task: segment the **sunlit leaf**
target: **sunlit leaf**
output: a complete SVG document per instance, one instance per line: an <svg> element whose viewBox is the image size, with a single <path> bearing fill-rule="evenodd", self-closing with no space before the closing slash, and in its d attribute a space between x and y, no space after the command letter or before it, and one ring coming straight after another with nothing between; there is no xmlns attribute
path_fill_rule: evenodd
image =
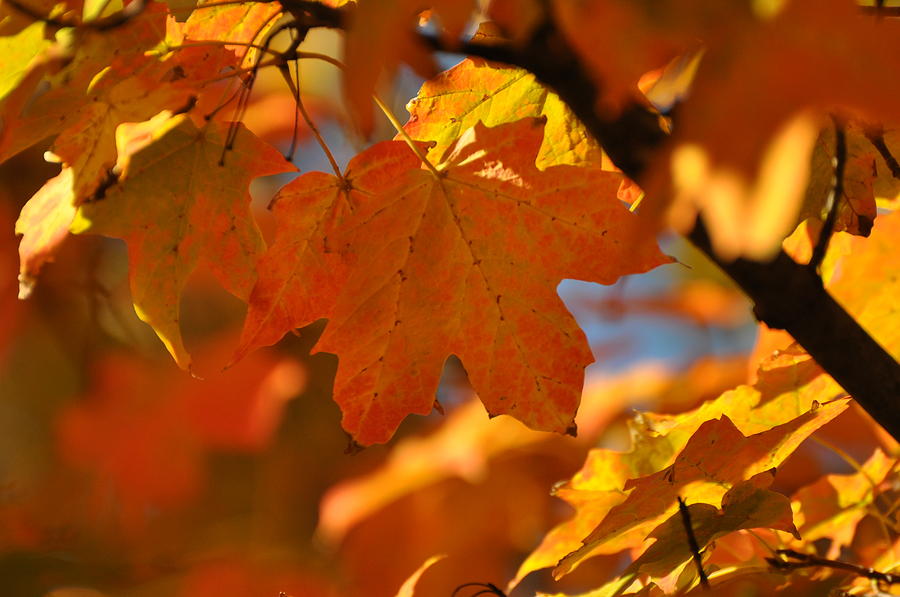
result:
<svg viewBox="0 0 900 597"><path fill-rule="evenodd" d="M292 170L273 147L265 145L242 128L233 148L224 151L226 127L214 122L207 123L203 129L197 129L188 117L181 116L157 123L149 138L138 126L119 138L119 153L123 174L102 200L82 205L73 224L73 231L123 238L129 246L130 277L133 299L138 316L152 326L182 369L190 367L190 358L181 338L179 323L179 303L182 290L193 269L202 264L211 269L225 288L239 297L248 297L256 278L255 262L265 245L249 209L249 182L257 177Z"/></svg>

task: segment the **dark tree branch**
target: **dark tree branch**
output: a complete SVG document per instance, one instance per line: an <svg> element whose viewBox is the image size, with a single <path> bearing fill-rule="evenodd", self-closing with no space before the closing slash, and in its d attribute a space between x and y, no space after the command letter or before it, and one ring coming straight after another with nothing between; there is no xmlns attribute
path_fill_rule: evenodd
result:
<svg viewBox="0 0 900 597"><path fill-rule="evenodd" d="M822 567L846 571L887 585L900 584L900 576L875 570L871 568L863 567L838 560L823 558L789 549L779 549L777 553L781 558L770 557L765 560L774 568L785 571L791 571L803 568Z"/></svg>
<svg viewBox="0 0 900 597"><path fill-rule="evenodd" d="M501 597L506 597L506 594L497 586L491 583L470 582L459 585L455 588L450 597L456 597L461 590L468 588L476 588L481 589L471 595L470 597L474 597L482 595L495 595Z"/></svg>
<svg viewBox="0 0 900 597"><path fill-rule="evenodd" d="M715 255L702 222L698 220L694 228L687 236L703 253L732 278L754 303L756 317L770 327L788 331L825 370L881 425L900 442L900 365L825 290L818 275L805 266L795 262L781 250L769 264L743 259L727 261ZM551 23L538 32L530 44L524 48L466 43L457 48L446 48L438 38L425 38L434 50L461 53L506 63L529 70L543 83L554 90L571 109L623 173L639 183L654 156L668 137L660 127L658 116L648 108L635 102L612 119L598 114L595 108L600 91L561 34Z"/></svg>
<svg viewBox="0 0 900 597"><path fill-rule="evenodd" d="M280 3L286 12L290 13L301 26L308 28L318 27L333 28L345 28L352 14L354 4L349 4L339 8L332 7L317 1L301 0L281 0Z"/></svg>

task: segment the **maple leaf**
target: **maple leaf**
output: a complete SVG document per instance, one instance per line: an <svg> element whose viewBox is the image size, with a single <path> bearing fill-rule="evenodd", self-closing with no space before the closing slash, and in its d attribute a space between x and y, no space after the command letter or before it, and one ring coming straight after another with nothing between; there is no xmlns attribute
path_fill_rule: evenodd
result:
<svg viewBox="0 0 900 597"><path fill-rule="evenodd" d="M302 327L331 313L347 274L347 265L334 238L351 206L364 202L367 197L379 194L407 171L418 166L418 160L404 143L390 142L380 144L352 159L341 180L327 173L313 172L302 175L281 189L270 204L277 223L275 241L258 262L258 280L252 291L241 341L233 359L237 361L254 348L274 344L290 329Z"/></svg>
<svg viewBox="0 0 900 597"><path fill-rule="evenodd" d="M876 450L855 474L847 475L828 475L794 493L792 500L796 505L802 534L807 543L827 537L831 542L826 558L837 558L844 547L849 547L858 524L879 495L878 487L896 467L896 460L888 458L881 450Z"/></svg>
<svg viewBox="0 0 900 597"><path fill-rule="evenodd" d="M408 413L426 413L431 409L444 360L451 354L459 356L490 415L511 414L537 430L570 431L580 392L584 367L592 361L586 342L553 290L564 276L609 284L625 273L636 273L666 262L654 244L635 244L637 220L614 196L621 177L598 169L560 166L538 172L533 163L542 138L542 120L527 119L491 129L478 124L464 135L437 166L439 176L421 167L418 157L399 142L380 143L358 157L360 164L374 163L402 175L382 178L378 192L364 199L329 242L342 250L351 267L333 309L317 315L331 319L316 349L338 354L340 362L335 384L335 400L342 406L344 427L362 445L386 441ZM261 273L259 285L284 286L284 281L271 282ZM251 298L249 320L256 321L256 302ZM280 269L291 275L293 263ZM308 245L301 241L301 261ZM283 251L277 240L271 251Z"/></svg>
<svg viewBox="0 0 900 597"><path fill-rule="evenodd" d="M583 541L583 546L561 560L553 574L561 576L571 571L580 559L591 553L594 547L625 533L657 524L677 510L676 497L683 496L686 501L709 503L720 508L722 499L728 489L760 472L776 467L810 434L845 410L849 404L845 398L814 409L784 424L751 436L744 436L726 416L703 423L692 436L672 465L656 473L628 481L623 489L630 491L624 501L610 510L601 522ZM728 451L715 448L715 444L728 446Z"/></svg>
<svg viewBox="0 0 900 597"><path fill-rule="evenodd" d="M195 42L214 40L232 42L224 46L238 59L237 63L252 55L256 50L245 45L263 37L275 23L274 17L283 11L282 7L277 3L257 2L245 2L247 3L201 6L195 8L186 21L181 31L185 39ZM197 67L203 66L201 61L193 60L192 63Z"/></svg>
<svg viewBox="0 0 900 597"><path fill-rule="evenodd" d="M89 34L73 42L71 63L50 77L47 58L42 62L35 57L24 75L11 68L10 82L29 77L33 84L47 75L52 89L29 103L3 132L0 160L49 135L60 133L53 147L53 159L64 164L63 172L44 186L24 207L17 229L26 238L20 246L20 298L26 298L32 290L43 262L49 261L65 237L77 204L87 199L109 179L109 171L117 159L115 134L120 123L145 121L165 108L183 107L190 95L204 98L203 80L240 61L233 52L219 46L186 47L175 54L159 59L137 52L160 43L164 12L161 5L153 4L122 32L111 36ZM248 7L225 7L224 13L212 11L221 21L218 28L228 26L235 43L252 41L251 29L255 32L278 10L270 5L254 4ZM192 36L213 35L217 29L209 20L192 16L183 26L170 21L166 42L169 46L192 42ZM15 100L31 92L31 86L23 84L19 89L12 87ZM14 101L6 104L8 114L14 114L19 105ZM103 70L103 60L111 60L110 68ZM46 50L47 44L39 45L33 51ZM124 53L117 45L130 48ZM116 77L125 71L128 77Z"/></svg>
<svg viewBox="0 0 900 597"><path fill-rule="evenodd" d="M760 434L803 416L823 397L830 399L846 395L803 351L784 351L762 362L756 384L738 386L688 412L672 415L643 412L629 425L632 447L626 452L604 449L591 450L580 472L554 489L554 494L574 507L577 514L550 531L521 566L510 586L514 586L532 571L555 565L561 558L582 547L582 540L597 527L610 510L625 500L630 480L659 472L671 465L690 439L705 422L726 416L736 424L743 435ZM648 530L647 526L638 526L630 531L596 544L583 558L594 555L615 553L642 545ZM634 392L664 397L672 391L645 385Z"/></svg>
<svg viewBox="0 0 900 597"><path fill-rule="evenodd" d="M232 148L224 152L227 125L211 121L199 130L186 115L120 129L119 158L123 173L117 184L107 190L105 199L80 206L72 225L72 232L100 234L124 239L128 245L132 296L138 317L152 326L180 367L190 368L190 358L183 344L179 327L179 298L187 279L197 265L205 264L229 292L243 298L248 296L256 278L255 262L265 245L250 211L248 185L253 178L289 171L293 169L274 148L262 142L241 127Z"/></svg>
<svg viewBox="0 0 900 597"><path fill-rule="evenodd" d="M385 440L405 413L429 411L443 361L451 353L459 356L490 415L509 413L536 429L562 431L570 429L585 367L592 360L583 337L552 290L564 276L610 284L624 273L643 271L666 261L653 244L627 246L635 222L612 194L620 178L597 170L558 167L539 173L532 164L542 137L539 121L525 120L491 129L479 125L469 130L439 164L440 179L421 167L409 171L403 183L355 213L354 220L366 224L349 243L358 259L317 348L338 354L341 360L335 384L335 397L344 410L344 426L363 444ZM404 402L402 410L379 396L395 396ZM368 337L360 339L359 330L364 319Z"/></svg>
<svg viewBox="0 0 900 597"><path fill-rule="evenodd" d="M694 503L687 506L691 526L698 546L701 550L718 538L741 529L770 528L790 533L799 539L800 535L794 525L790 501L786 496L768 489L774 478L774 470L761 472L744 481L738 482L723 495L721 510L707 503ZM617 581L623 588L628 586L638 574L647 574L653 580L669 575L692 558L692 552L686 537L684 518L680 512L676 512L649 533L648 537L656 541L625 570Z"/></svg>
<svg viewBox="0 0 900 597"><path fill-rule="evenodd" d="M74 122L63 131L52 147L56 157L72 170L72 203L79 203L89 198L104 182L117 158L115 137L118 126L125 122L140 122L150 118L166 108L174 108L187 101L187 90L159 84L158 79L162 72L167 72L169 67L164 67L151 76L144 77L136 75L119 82L105 93L101 102L98 96L81 110Z"/></svg>
<svg viewBox="0 0 900 597"><path fill-rule="evenodd" d="M245 5L212 7L195 10L182 26L167 19L164 39L150 37L146 43L157 41L153 55L136 56L125 65L118 66L115 59L111 68L118 70L127 70L127 76L117 78L98 73L87 87L83 106L73 116L65 115L66 126L54 144L53 151L61 161L74 169L73 193L76 203L87 199L107 176L107 171L116 163L115 131L119 124L126 122L141 122L166 109L176 110L198 103L213 101L216 108L221 100L219 91L213 86L207 87L206 82L230 67L237 68L250 50L245 46L272 26L280 8L276 3L252 3ZM97 42L76 45L77 53L86 55L85 64L96 65ZM205 41L221 38L226 38L236 45L204 45ZM148 32L161 33L159 20L154 20L144 25ZM168 53L163 50L174 46L178 50ZM104 44L117 41L102 38ZM159 7L153 6L153 12L160 13Z"/></svg>
<svg viewBox="0 0 900 597"><path fill-rule="evenodd" d="M541 169L555 165L569 164L573 165L600 164L602 155L599 146L560 98L550 90L536 81L535 76L524 70L475 58L467 58L457 65L426 81L407 107L411 117L404 128L412 138L433 143L427 155L437 160L444 155L464 131L479 122L491 127L529 117L546 117L544 136L536 161L536 166Z"/></svg>
<svg viewBox="0 0 900 597"><path fill-rule="evenodd" d="M550 530L542 539L541 543L520 566L515 576L509 583L509 590L518 585L531 572L556 565L562 558L580 546L583 538L589 535L611 509L624 501L625 495L623 488L627 479L655 470L654 461L658 461L658 456L649 451L632 450L629 454L610 450L594 450L589 453L581 470L571 479L553 489L553 495L562 499L575 508L576 514L570 519ZM643 541L645 532L630 533L620 541L597 546L590 555L620 552L630 545L638 545Z"/></svg>
<svg viewBox="0 0 900 597"><path fill-rule="evenodd" d="M254 3L248 6L231 6L197 11L183 26L166 19L165 5L150 2L145 10L122 26L109 31L75 31L61 36L54 53L47 49L48 44L31 44L31 53L43 52L30 61L27 71L20 66L10 70L10 100L3 102L2 113L11 123L0 136L0 161L49 136L59 135L52 148L57 159L73 169L71 180L74 202L80 202L89 198L108 176L108 171L116 162L115 130L120 123L145 121L163 110L184 108L190 98L207 97L206 81L227 67L238 65L243 55L237 56L231 48L247 49L242 46L188 46L197 40L214 39L216 35L226 33L237 44L248 43L279 10L275 4ZM32 89L43 78L51 89L36 95ZM166 52L171 46L180 46L177 52ZM0 87L0 98L4 97L4 87ZM11 58L26 58L15 54Z"/></svg>

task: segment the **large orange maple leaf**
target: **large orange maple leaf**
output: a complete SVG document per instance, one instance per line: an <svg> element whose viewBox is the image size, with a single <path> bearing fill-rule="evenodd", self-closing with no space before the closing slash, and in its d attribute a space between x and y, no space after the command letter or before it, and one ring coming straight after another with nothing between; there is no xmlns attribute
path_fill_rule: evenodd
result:
<svg viewBox="0 0 900 597"><path fill-rule="evenodd" d="M430 412L444 362L451 353L459 356L490 415L510 414L534 429L574 433L573 420L582 388L584 367L593 361L586 339L554 290L564 277L610 284L625 274L642 272L668 261L654 243L638 244L637 219L615 198L621 176L598 168L558 166L539 171L534 164L542 140L544 119L528 119L492 128L479 124L465 132L432 169L426 168L413 151L398 141L380 143L355 158L342 181L335 179L331 189L350 189L314 199L328 204L312 206L309 193L297 188L277 201L278 208L290 213L292 198L323 215L325 220L288 223L260 264L260 279L253 293L240 354L255 346L273 342L289 329L324 316L331 320L316 348L340 356L334 392L343 412L343 427L362 445L387 441L406 414ZM329 281L320 288L299 283L304 277ZM358 186L355 172L368 170L362 184ZM351 209L336 209L335 201L347 202ZM321 177L308 177L309 183L321 186Z"/></svg>

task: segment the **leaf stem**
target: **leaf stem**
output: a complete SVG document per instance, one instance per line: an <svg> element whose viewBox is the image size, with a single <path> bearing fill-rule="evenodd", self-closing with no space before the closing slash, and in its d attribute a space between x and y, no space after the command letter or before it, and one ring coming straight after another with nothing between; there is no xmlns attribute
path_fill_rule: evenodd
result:
<svg viewBox="0 0 900 597"><path fill-rule="evenodd" d="M773 547L764 539L756 532L752 529L741 529L745 532L751 536L755 539L764 547L770 551L773 555L777 555L778 551L777 549ZM775 538L778 538L780 543L783 544L777 534Z"/></svg>
<svg viewBox="0 0 900 597"><path fill-rule="evenodd" d="M343 180L344 176L335 158L326 143L318 128L307 111L302 100L299 88L299 81L296 85L291 77L286 65L282 65L278 68L289 87L295 100L297 108L307 124L327 158L335 174L339 179Z"/></svg>
<svg viewBox="0 0 900 597"><path fill-rule="evenodd" d="M380 108L398 133L421 161L437 178L442 179L443 175L427 158L422 150L420 145L411 138L402 125L390 109L377 95L373 95L373 99L378 107Z"/></svg>
<svg viewBox="0 0 900 597"><path fill-rule="evenodd" d="M645 193L642 191L638 197L629 207L629 211L633 213L637 211L645 197Z"/></svg>
<svg viewBox="0 0 900 597"><path fill-rule="evenodd" d="M237 5L251 3L266 4L274 2L277 0L222 0L218 1L210 2L196 5L193 10L212 8L223 6Z"/></svg>
<svg viewBox="0 0 900 597"><path fill-rule="evenodd" d="M282 56L278 51L259 44L244 42L231 41L209 40L204 40L192 41L167 47L165 50L160 50L157 54L162 55L171 52L196 47L217 46L215 47L230 46L240 46L261 51L276 56Z"/></svg>

